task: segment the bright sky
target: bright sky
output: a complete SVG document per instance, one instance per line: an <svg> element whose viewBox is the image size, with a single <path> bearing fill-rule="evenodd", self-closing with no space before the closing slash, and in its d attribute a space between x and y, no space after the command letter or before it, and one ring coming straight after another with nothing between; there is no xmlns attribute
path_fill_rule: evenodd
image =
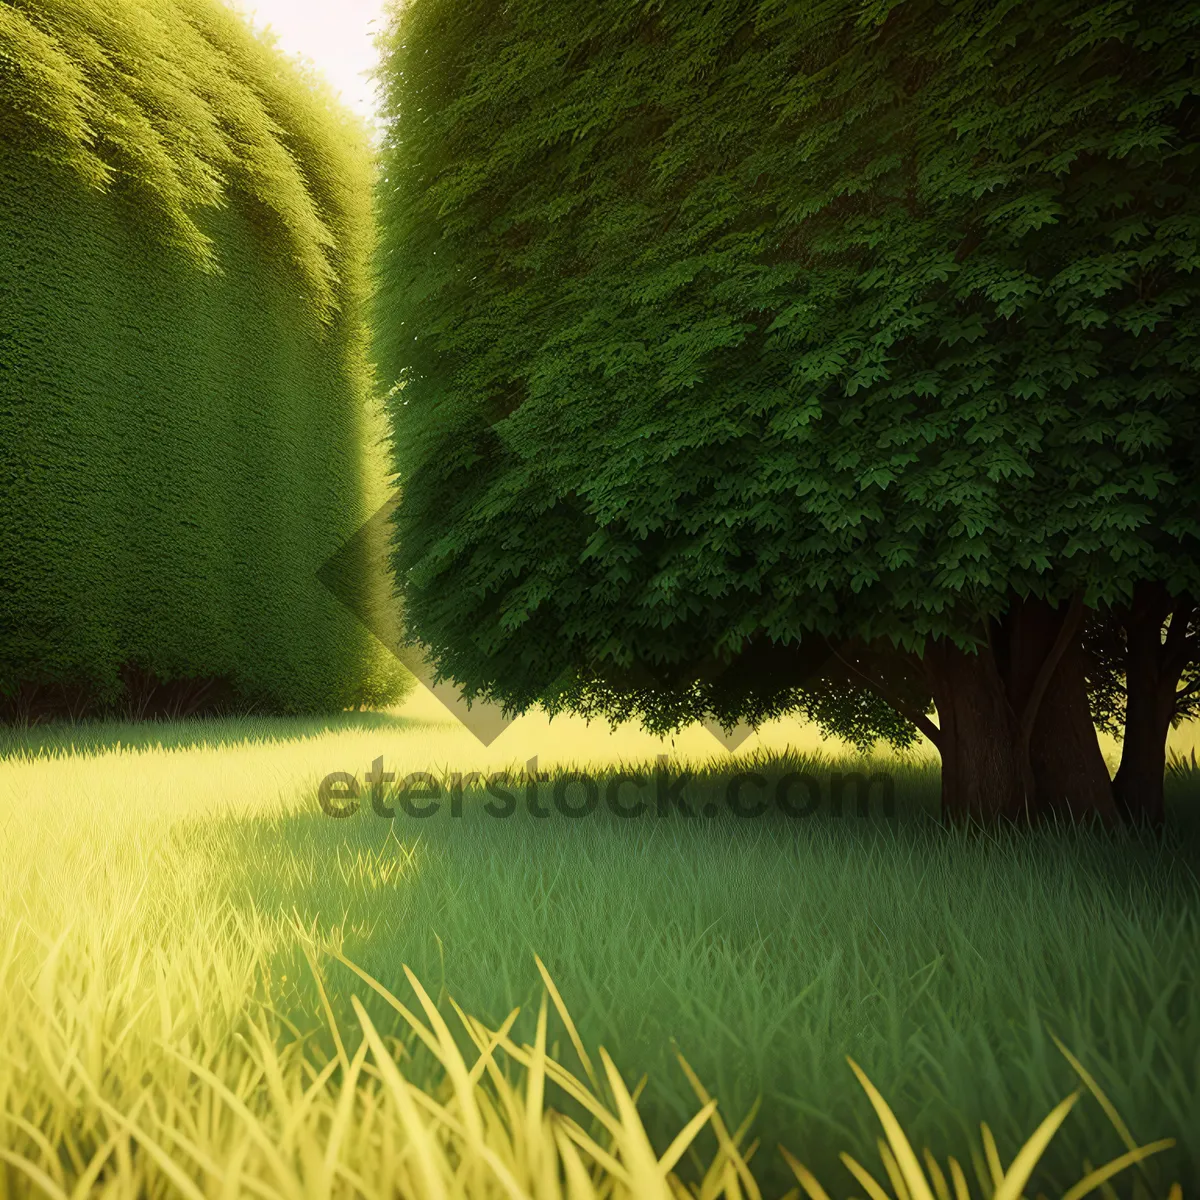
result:
<svg viewBox="0 0 1200 1200"><path fill-rule="evenodd" d="M348 106L369 119L374 119L376 111L375 85L362 74L374 67L377 58L372 38L382 21L383 0L233 0L232 6L247 15L258 28L270 27L278 37L281 48L290 53L299 53L314 62Z"/></svg>

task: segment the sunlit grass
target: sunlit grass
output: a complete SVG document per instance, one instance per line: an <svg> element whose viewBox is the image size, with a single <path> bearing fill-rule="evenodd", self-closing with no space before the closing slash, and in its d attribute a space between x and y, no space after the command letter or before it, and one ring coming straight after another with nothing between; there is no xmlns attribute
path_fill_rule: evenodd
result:
<svg viewBox="0 0 1200 1200"><path fill-rule="evenodd" d="M1200 892L1195 821L1157 842L1052 833L997 842L949 836L920 818L937 797L935 771L878 756L896 774L897 819L805 818L620 819L602 809L586 819L487 816L479 790L465 789L462 817L380 819L367 802L353 819L330 821L315 804L317 782L333 770L363 775L377 757L399 773L487 770L580 766L598 774L672 754L678 770L708 762L687 793L694 805L721 800L731 761L775 775L803 766L822 777L857 764L812 758L838 747L792 737L810 757L781 759L759 740L732 757L703 729L663 744L635 732L524 718L486 749L420 698L397 714L348 714L320 722L234 721L8 732L0 765L0 1114L1 1185L14 1195L504 1196L671 1196L663 1161L707 1195L780 1195L789 1188L875 1195L843 1155L868 1168L897 1200L922 1200L875 1097L885 1098L909 1137L938 1200L946 1200L922 1151L931 1148L946 1186L986 1196L1050 1112L1062 1116L1026 1190L1062 1194L1093 1166L1174 1137L1112 1178L1121 1195L1164 1197L1175 1180L1194 1188L1200 1161ZM1200 800L1194 769L1171 775L1171 814L1183 818ZM1123 1132L1054 1040L1056 1036L1129 1125ZM424 1034L374 984L396 997ZM495 1039L494 1065L479 1055Z"/></svg>

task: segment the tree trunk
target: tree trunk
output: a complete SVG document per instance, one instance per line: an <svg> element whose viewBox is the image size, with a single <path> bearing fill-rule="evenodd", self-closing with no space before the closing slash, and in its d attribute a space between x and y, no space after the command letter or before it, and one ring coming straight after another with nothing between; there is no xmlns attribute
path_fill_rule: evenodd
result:
<svg viewBox="0 0 1200 1200"><path fill-rule="evenodd" d="M1054 814L1067 822L1096 815L1109 827L1118 819L1110 778L1090 712L1082 646L1083 608L1080 597L1074 603L1055 606L1033 596L1013 599L1008 613L993 629L993 646L1013 711L1022 716L1035 797L1032 807L1038 819Z"/></svg>
<svg viewBox="0 0 1200 1200"><path fill-rule="evenodd" d="M937 743L941 756L941 807L943 820L957 824L972 820L986 824L1004 818L1017 822L1027 818L1027 782L1020 758L1018 727L990 650L971 655L946 640L928 642L923 662L939 718Z"/></svg>
<svg viewBox="0 0 1200 1200"><path fill-rule="evenodd" d="M1082 648L1077 638L1068 647L1050 680L1034 723L1030 745L1031 764L1035 781L1038 810L1040 814L1054 813L1067 822L1095 814L1109 829L1117 823L1118 813L1112 784L1090 711Z"/></svg>
<svg viewBox="0 0 1200 1200"><path fill-rule="evenodd" d="M1005 617L988 625L988 646L971 655L942 640L928 642L922 662L940 719L935 741L942 758L942 818L988 822L1002 818L1031 824L1054 812L1069 821L1097 817L1110 826L1118 817L1113 790L1089 708L1081 636L1083 610L1080 600L1056 608L1037 598L1013 597Z"/></svg>
<svg viewBox="0 0 1200 1200"><path fill-rule="evenodd" d="M1160 827L1164 822L1164 787L1166 741L1175 711L1179 680L1192 652L1186 642L1187 625L1195 607L1189 597L1171 598L1161 583L1147 582L1136 585L1132 605L1120 616L1126 637L1126 715L1121 761L1113 785L1120 816L1128 822ZM1161 628L1171 614L1171 626L1164 644Z"/></svg>
<svg viewBox="0 0 1200 1200"><path fill-rule="evenodd" d="M1144 823L1153 828L1160 828L1165 822L1164 781L1166 762L1166 741L1170 726L1170 716L1164 717L1153 696L1138 697L1134 688L1130 686L1121 759L1113 784L1116 801L1122 819L1132 824Z"/></svg>

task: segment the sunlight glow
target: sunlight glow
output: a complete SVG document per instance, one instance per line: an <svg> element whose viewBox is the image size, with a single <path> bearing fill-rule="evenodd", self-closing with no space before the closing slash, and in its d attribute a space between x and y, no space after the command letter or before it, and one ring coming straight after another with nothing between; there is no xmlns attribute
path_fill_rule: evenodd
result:
<svg viewBox="0 0 1200 1200"><path fill-rule="evenodd" d="M376 56L373 37L382 24L384 0L233 0L229 5L249 17L256 29L269 28L278 38L281 48L289 53L302 55L317 66L346 105L370 121L374 121L377 109L374 83L365 75L375 66Z"/></svg>

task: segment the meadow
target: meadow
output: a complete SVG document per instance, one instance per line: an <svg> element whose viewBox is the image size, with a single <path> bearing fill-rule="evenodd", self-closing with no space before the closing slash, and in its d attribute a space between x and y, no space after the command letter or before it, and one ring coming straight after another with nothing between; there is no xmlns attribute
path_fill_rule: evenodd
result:
<svg viewBox="0 0 1200 1200"><path fill-rule="evenodd" d="M977 836L936 825L937 765L926 752L864 756L782 721L728 751L702 727L670 739L529 713L484 748L421 689L401 709L308 720L252 719L39 726L0 734L0 817L7 867L0 880L0 1184L9 1196L672 1195L656 1157L704 1196L768 1195L872 1193L863 1166L901 1200L923 1197L868 1088L875 1087L920 1155L928 1146L943 1173L928 1169L938 1195L1064 1195L1087 1171L1125 1155L1105 1194L1165 1197L1176 1182L1190 1195L1200 1183L1200 787L1194 727L1173 733L1168 832L1156 837L1075 830ZM376 759L399 776L426 771L441 788L441 808L424 818L405 813L392 784L362 796L353 816L333 820L318 802L321 780L336 771L362 778ZM768 790L790 772L821 782L815 812L737 816L726 804L731 776L759 772ZM641 770L649 809L631 820L605 805L574 819L554 806L555 780L587 771L603 798L618 773ZM873 790L865 817L846 796L837 814L829 792L834 775L890 776L894 811ZM663 754L695 814L659 816L652 779ZM1054 1110L1028 1184L995 1181ZM511 770L511 816L475 781L455 790L453 774ZM544 817L528 811L523 773L536 755ZM588 793L578 779L560 793L575 808Z"/></svg>

